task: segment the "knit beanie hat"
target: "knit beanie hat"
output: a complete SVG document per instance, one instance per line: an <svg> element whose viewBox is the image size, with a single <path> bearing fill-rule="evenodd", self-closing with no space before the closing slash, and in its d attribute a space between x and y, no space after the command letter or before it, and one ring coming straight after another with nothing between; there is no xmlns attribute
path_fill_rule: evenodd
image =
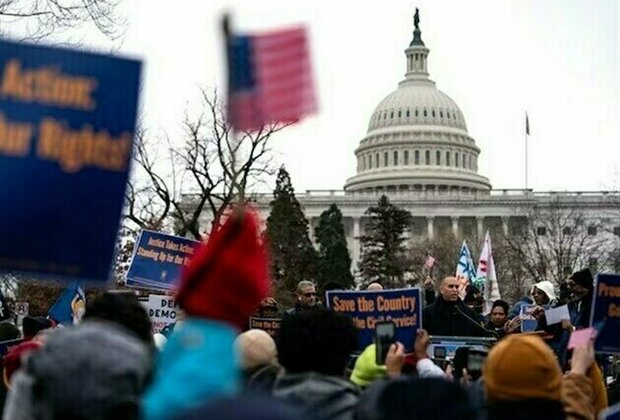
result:
<svg viewBox="0 0 620 420"><path fill-rule="evenodd" d="M593 290L593 277L591 272L589 268L584 269L576 272L572 274L570 278L576 283L581 286L588 289L589 291Z"/></svg>
<svg viewBox="0 0 620 420"><path fill-rule="evenodd" d="M384 377L387 372L386 367L376 364L376 344L371 344L363 351L357 359L352 374L351 372L350 380L357 385L361 387L366 387L375 380Z"/></svg>
<svg viewBox="0 0 620 420"><path fill-rule="evenodd" d="M258 329L251 329L239 335L235 341L235 348L240 356L242 368L246 370L250 371L262 366L275 363L277 359L277 350L275 342L271 336L265 331Z"/></svg>
<svg viewBox="0 0 620 420"><path fill-rule="evenodd" d="M555 293L553 284L549 281L545 280L534 284L532 289L532 291L534 287L542 291L546 294L549 299L549 303L551 303L557 300L557 297Z"/></svg>
<svg viewBox="0 0 620 420"><path fill-rule="evenodd" d="M178 293L177 300L187 315L224 321L243 329L247 324L249 316L256 310L261 300L268 296L269 280L268 260L265 244L260 236L258 217L256 212L247 208L234 209L221 227L211 234L206 244L201 244L196 250L188 266L184 269Z"/></svg>
<svg viewBox="0 0 620 420"><path fill-rule="evenodd" d="M540 399L561 401L561 394L562 372L552 350L542 339L534 335L520 334L514 334L506 337L492 348L486 360L483 370L485 388L487 397L489 401Z"/></svg>

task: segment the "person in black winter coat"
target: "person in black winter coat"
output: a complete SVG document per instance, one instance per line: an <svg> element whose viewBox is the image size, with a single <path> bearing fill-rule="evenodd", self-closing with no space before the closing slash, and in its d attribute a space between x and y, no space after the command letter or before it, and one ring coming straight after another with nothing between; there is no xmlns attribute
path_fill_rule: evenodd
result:
<svg viewBox="0 0 620 420"><path fill-rule="evenodd" d="M477 320L477 316L476 312L466 306L459 297L459 281L454 277L446 277L441 282L438 295L434 303L426 307L423 312L423 318L422 323L423 327L431 335L456 336L493 336L492 332L486 330Z"/></svg>

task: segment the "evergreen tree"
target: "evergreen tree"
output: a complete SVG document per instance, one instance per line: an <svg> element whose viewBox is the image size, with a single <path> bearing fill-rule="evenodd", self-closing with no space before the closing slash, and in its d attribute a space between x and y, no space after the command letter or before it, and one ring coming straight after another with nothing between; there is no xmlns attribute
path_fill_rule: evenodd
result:
<svg viewBox="0 0 620 420"><path fill-rule="evenodd" d="M379 200L377 205L369 208L365 214L371 217L366 226L365 235L361 237L362 255L358 268L365 283L376 281L388 288L401 287L405 285L404 275L410 270L410 260L405 243L404 233L409 229L412 217L408 211L399 208L390 203L384 194Z"/></svg>
<svg viewBox="0 0 620 420"><path fill-rule="evenodd" d="M319 247L318 283L320 289L324 290L326 285L331 282L336 283L344 288L348 288L354 285L353 275L351 273L351 258L348 251L342 218L342 214L339 208L333 203L330 207L321 214L316 232L316 240Z"/></svg>
<svg viewBox="0 0 620 420"><path fill-rule="evenodd" d="M266 234L270 243L272 263L272 273L278 298L285 304L290 303L292 295L298 282L302 280L314 281L316 277L317 255L309 236L308 227L308 222L298 201L295 197L293 187L288 173L282 166L277 175L276 186L274 192L274 199L270 204L271 210L267 222Z"/></svg>

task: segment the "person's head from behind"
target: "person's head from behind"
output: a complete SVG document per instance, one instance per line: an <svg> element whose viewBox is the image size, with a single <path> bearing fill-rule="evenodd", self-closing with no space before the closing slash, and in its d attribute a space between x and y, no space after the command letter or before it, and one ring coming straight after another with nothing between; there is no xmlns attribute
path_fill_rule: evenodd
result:
<svg viewBox="0 0 620 420"><path fill-rule="evenodd" d="M139 419L139 402L151 372L150 348L134 334L116 322L92 320L51 335L44 346L29 358L24 368L35 384L32 400L35 419L81 419L110 420L118 418L131 419Z"/></svg>
<svg viewBox="0 0 620 420"><path fill-rule="evenodd" d="M370 284L369 284L367 288L368 291L381 291L383 290L383 286L379 283L378 282L374 282Z"/></svg>
<svg viewBox="0 0 620 420"><path fill-rule="evenodd" d="M250 373L264 366L277 363L277 352L276 345L272 337L265 331L257 329L251 329L244 332L237 337L235 341L235 348L241 359L241 366L245 373Z"/></svg>
<svg viewBox="0 0 620 420"><path fill-rule="evenodd" d="M18 327L13 324L12 322L8 321L2 321L0 324L0 341L4 341L15 340L20 338L21 334Z"/></svg>
<svg viewBox="0 0 620 420"><path fill-rule="evenodd" d="M130 331L148 345L153 346L154 344L152 333L152 327L150 319L143 305L138 301L136 296L133 292L119 291L108 291L96 297L88 303L84 317L84 321L95 319L110 321L116 323Z"/></svg>
<svg viewBox="0 0 620 420"><path fill-rule="evenodd" d="M317 303L317 294L315 285L309 281L300 281L297 286L296 290L297 300L301 307L305 308L309 308L314 307Z"/></svg>
<svg viewBox="0 0 620 420"><path fill-rule="evenodd" d="M447 301L454 302L458 301L459 297L459 280L455 277L445 277L440 284L439 290L442 298Z"/></svg>
<svg viewBox="0 0 620 420"><path fill-rule="evenodd" d="M278 313L278 304L276 300L272 297L268 297L261 301L257 310L257 315L260 317L265 317L269 318L276 317Z"/></svg>
<svg viewBox="0 0 620 420"><path fill-rule="evenodd" d="M533 335L516 334L507 336L491 349L484 365L483 372L485 391L490 410L490 420L528 418L534 413L540 418L556 419L563 415L561 396L562 372L553 352L549 346L540 338Z"/></svg>
<svg viewBox="0 0 620 420"><path fill-rule="evenodd" d="M27 316L24 317L22 326L24 339L29 340L33 339L40 331L54 327L54 322L49 319L41 317L35 317Z"/></svg>
<svg viewBox="0 0 620 420"><path fill-rule="evenodd" d="M507 302L502 300L495 300L492 305L492 309L490 315L490 320L493 325L497 327L503 327L506 323L508 319L509 306Z"/></svg>
<svg viewBox="0 0 620 420"><path fill-rule="evenodd" d="M356 416L357 420L438 420L442 419L461 420L473 420L476 416L469 401L466 391L456 383L440 378L426 378L386 381L377 381L367 389L357 408Z"/></svg>
<svg viewBox="0 0 620 420"><path fill-rule="evenodd" d="M357 340L357 331L351 318L341 314L326 310L314 310L286 316L282 320L281 326L276 337L278 360L288 373L296 373L315 372L335 376L343 376L351 353L356 348Z"/></svg>

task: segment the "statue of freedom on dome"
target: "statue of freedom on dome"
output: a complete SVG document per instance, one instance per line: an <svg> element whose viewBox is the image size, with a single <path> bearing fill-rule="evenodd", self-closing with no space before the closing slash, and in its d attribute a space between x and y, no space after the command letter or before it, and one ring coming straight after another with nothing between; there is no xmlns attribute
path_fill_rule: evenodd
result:
<svg viewBox="0 0 620 420"><path fill-rule="evenodd" d="M419 29L419 23L420 19L419 14L419 10L416 6L416 10L414 16L414 25L416 29Z"/></svg>

